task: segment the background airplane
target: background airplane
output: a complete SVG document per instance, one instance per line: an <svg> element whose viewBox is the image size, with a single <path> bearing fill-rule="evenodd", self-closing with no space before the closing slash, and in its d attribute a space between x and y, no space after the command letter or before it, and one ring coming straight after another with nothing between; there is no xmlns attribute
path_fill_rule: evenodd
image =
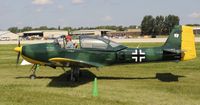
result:
<svg viewBox="0 0 200 105"><path fill-rule="evenodd" d="M17 53L18 51L17 62L18 65L20 55L26 60L34 65L32 67L33 72L31 78L36 78L35 72L37 68L37 65L48 66L55 68L60 67L64 69L66 67L71 67L71 74L70 79L73 81L78 81L80 73L80 68L100 67L105 66L119 64L134 63L132 64L139 63L147 62L164 61L182 61L191 59L196 58L196 53L194 37L193 30L191 27L185 26L176 26L172 31L164 45L159 47L143 48L129 48L123 45L114 42L108 39L105 39L101 37L95 36L80 36L79 39L80 48L66 48L66 42L65 37L61 37L57 39L52 43L48 43L34 44L21 46L19 40L18 45L19 46L14 49Z"/></svg>

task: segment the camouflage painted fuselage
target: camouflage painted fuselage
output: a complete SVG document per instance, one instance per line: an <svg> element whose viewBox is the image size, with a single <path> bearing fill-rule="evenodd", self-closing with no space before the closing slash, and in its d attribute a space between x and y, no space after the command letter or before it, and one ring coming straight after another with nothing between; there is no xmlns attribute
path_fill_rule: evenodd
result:
<svg viewBox="0 0 200 105"><path fill-rule="evenodd" d="M54 58L68 58L76 60L90 62L94 62L100 66L117 64L122 63L139 63L146 62L159 61L176 60L180 60L180 53L175 53L165 52L163 49L163 47L143 48L127 48L127 47L117 51L115 50L111 51L113 50L106 51L108 50L90 49L65 49L61 48L57 45L52 43L47 43L49 44L36 44L25 46L23 46L22 53L23 57L28 61L30 60L25 58L28 58L33 59L33 60L41 62L47 65L51 65L53 66L49 60L49 59Z"/></svg>

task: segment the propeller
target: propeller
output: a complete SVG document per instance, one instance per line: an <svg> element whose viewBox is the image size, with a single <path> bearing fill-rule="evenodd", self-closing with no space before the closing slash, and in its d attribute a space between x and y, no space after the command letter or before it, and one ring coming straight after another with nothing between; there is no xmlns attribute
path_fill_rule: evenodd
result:
<svg viewBox="0 0 200 105"><path fill-rule="evenodd" d="M18 40L18 44L16 48L14 49L17 53L18 51L17 59L16 60L16 64L20 63L19 62L20 55L22 47L21 48L20 38L19 36Z"/></svg>

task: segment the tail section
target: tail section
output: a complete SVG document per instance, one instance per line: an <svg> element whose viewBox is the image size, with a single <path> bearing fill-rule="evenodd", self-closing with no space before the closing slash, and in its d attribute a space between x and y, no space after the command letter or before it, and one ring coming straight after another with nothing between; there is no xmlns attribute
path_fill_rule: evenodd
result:
<svg viewBox="0 0 200 105"><path fill-rule="evenodd" d="M179 52L181 55L181 60L183 61L192 59L196 58L196 53L195 42L195 38L193 32L193 28L188 26L175 26L171 33L170 34L167 40L163 46L164 51L165 51L178 54Z"/></svg>

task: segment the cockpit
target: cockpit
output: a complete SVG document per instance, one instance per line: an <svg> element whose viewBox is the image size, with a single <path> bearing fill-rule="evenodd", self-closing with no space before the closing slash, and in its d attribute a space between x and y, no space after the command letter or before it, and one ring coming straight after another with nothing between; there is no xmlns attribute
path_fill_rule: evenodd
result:
<svg viewBox="0 0 200 105"><path fill-rule="evenodd" d="M80 36L79 38L80 44L80 48L85 49L92 49L107 50L120 50L126 48L127 48L127 47L120 44L112 41L108 39L103 38L99 36Z"/></svg>
<svg viewBox="0 0 200 105"><path fill-rule="evenodd" d="M80 36L79 39L79 48L81 49L96 50L112 50L112 51L114 50L115 51L127 48L127 47L120 44L112 41L108 39L103 38L99 36ZM56 39L55 39L54 43L59 44L61 48L65 48L66 47L66 43L65 36L62 36L60 37Z"/></svg>
<svg viewBox="0 0 200 105"><path fill-rule="evenodd" d="M57 37L54 41L53 43L58 45L62 48L65 48L66 44L67 43L64 35L63 36Z"/></svg>

